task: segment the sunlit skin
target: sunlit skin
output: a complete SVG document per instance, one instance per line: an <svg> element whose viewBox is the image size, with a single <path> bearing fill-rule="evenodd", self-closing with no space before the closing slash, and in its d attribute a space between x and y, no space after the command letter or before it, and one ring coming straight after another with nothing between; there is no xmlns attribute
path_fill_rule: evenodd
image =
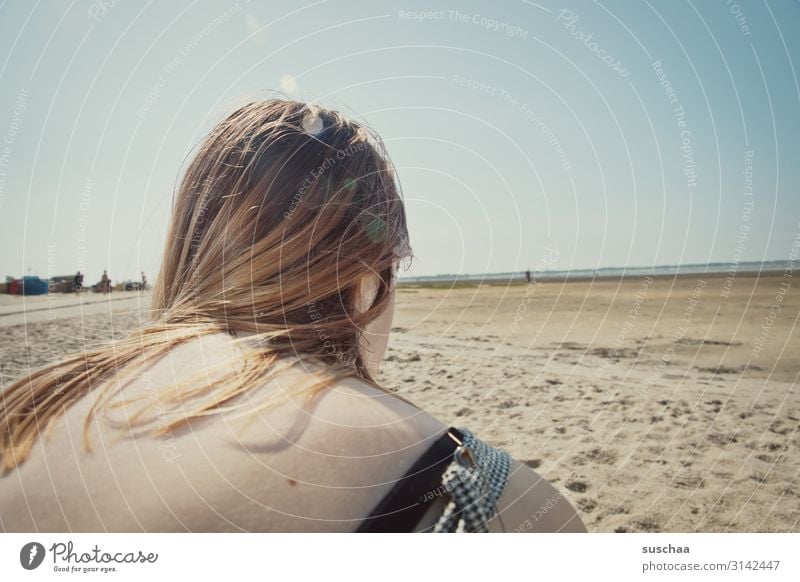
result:
<svg viewBox="0 0 800 582"><path fill-rule="evenodd" d="M92 429L93 454L82 451L82 424L91 403L85 397L51 427L46 438L37 443L30 458L14 474L0 480L0 505L4 507L3 524L6 531L94 531L98 530L155 531L353 531L396 481L447 427L434 417L403 401L353 378L326 389L305 416L302 397L285 397L282 404L260 413L254 420L219 418L191 423L185 430L172 432L167 440L146 436L120 438L117 431L97 422ZM515 461L499 505L499 516L490 523L490 531L581 532L586 529L567 500L535 472ZM211 366L226 359L239 348L236 339L226 333L203 338L176 349L126 388L126 395L152 397L155 386L169 384L196 372L199 365ZM363 356L374 364L383 358L390 333L394 303L367 327L364 334L370 346ZM313 369L290 371L252 391L253 401L270 394L279 397ZM418 526L430 526L443 502L439 501ZM23 494L37 503L9 503ZM238 445L263 445L250 451ZM114 416L125 423L125 414Z"/></svg>

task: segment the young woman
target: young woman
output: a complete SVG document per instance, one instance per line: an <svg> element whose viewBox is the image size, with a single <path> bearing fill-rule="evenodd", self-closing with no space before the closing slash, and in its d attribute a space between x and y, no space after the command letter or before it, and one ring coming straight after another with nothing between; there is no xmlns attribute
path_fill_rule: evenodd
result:
<svg viewBox="0 0 800 582"><path fill-rule="evenodd" d="M293 101L271 100L241 107L213 129L188 167L176 197L161 270L154 287L152 321L123 340L78 355L30 374L4 390L0 411L0 449L4 471L0 483L0 530L18 531L586 531L570 504L537 474L463 430L453 430L410 403L385 391L372 379L385 351L393 313L397 264L410 255L404 207L396 185L394 171L378 138L338 113Z"/></svg>

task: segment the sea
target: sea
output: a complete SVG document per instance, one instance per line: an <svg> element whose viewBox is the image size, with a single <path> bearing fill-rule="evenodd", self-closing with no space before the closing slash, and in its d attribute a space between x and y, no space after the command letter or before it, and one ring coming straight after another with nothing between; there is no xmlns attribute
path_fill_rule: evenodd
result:
<svg viewBox="0 0 800 582"><path fill-rule="evenodd" d="M731 263L716 263L622 267L606 267L594 269L551 270L531 271L531 278L537 281L557 281L650 276L655 277L697 275L723 275L734 276L740 273L762 273L784 271L787 267L787 260L772 260ZM509 272L457 274L450 273L425 276L399 277L398 284L460 283L495 283L526 281L526 270Z"/></svg>

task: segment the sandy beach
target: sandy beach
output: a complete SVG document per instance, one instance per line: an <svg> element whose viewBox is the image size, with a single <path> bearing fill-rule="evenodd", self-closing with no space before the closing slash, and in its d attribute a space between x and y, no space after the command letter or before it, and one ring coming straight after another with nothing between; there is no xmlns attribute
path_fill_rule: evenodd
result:
<svg viewBox="0 0 800 582"><path fill-rule="evenodd" d="M644 277L504 285L456 284L400 286L393 332L381 379L384 384L449 423L468 428L537 470L574 504L591 532L725 532L800 531L800 400L797 383L800 367L800 293L782 273L759 276L739 273L732 282L723 276ZM149 294L132 292L100 296L0 297L0 374L3 386L30 370L65 355L121 336L145 321Z"/></svg>

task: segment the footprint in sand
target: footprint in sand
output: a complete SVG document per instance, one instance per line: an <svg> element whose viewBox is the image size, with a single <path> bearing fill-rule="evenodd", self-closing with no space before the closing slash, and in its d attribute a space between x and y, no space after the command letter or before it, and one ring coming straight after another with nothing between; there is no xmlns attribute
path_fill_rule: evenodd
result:
<svg viewBox="0 0 800 582"><path fill-rule="evenodd" d="M657 532L661 531L661 520L658 516L652 515L643 515L632 520L631 524L633 531L644 532Z"/></svg>
<svg viewBox="0 0 800 582"><path fill-rule="evenodd" d="M589 485L583 481L575 478L571 478L566 481L565 486L568 490L579 493L585 492L589 487Z"/></svg>
<svg viewBox="0 0 800 582"><path fill-rule="evenodd" d="M733 433L711 433L706 436L706 440L711 443L718 446L724 446L732 443L736 443L739 441Z"/></svg>
<svg viewBox="0 0 800 582"><path fill-rule="evenodd" d="M690 489L692 490L704 487L705 479L698 473L691 471L680 471L672 476L672 486L677 488Z"/></svg>
<svg viewBox="0 0 800 582"><path fill-rule="evenodd" d="M768 429L772 433L780 435L785 435L789 433L791 429L790 427L783 425L782 421L778 420L778 421L771 423Z"/></svg>
<svg viewBox="0 0 800 582"><path fill-rule="evenodd" d="M608 449L594 448L586 453L586 457L592 462L600 464L613 464L617 461L618 455L615 450Z"/></svg>

